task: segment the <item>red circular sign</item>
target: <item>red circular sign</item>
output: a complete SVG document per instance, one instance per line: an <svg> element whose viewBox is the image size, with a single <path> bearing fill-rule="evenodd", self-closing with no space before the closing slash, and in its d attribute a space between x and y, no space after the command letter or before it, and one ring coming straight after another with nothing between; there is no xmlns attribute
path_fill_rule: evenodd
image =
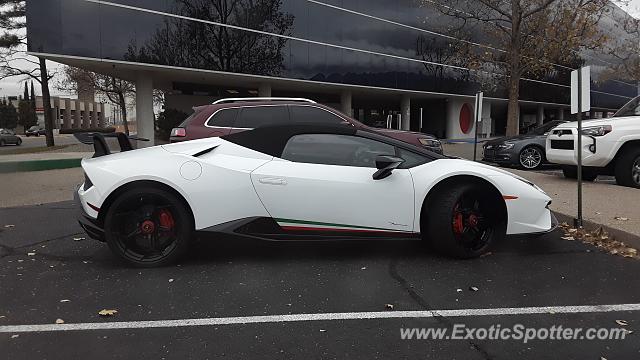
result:
<svg viewBox="0 0 640 360"><path fill-rule="evenodd" d="M459 118L459 122L461 131L465 134L467 134L470 132L472 124L472 113L470 105L466 103L464 103L461 108Z"/></svg>

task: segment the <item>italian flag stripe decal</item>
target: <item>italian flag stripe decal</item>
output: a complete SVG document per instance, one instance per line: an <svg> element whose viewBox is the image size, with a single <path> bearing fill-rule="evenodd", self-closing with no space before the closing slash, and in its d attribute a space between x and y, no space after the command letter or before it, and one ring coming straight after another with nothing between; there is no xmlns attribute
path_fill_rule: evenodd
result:
<svg viewBox="0 0 640 360"><path fill-rule="evenodd" d="M398 230L364 226L360 226L345 224L310 221L292 219L276 218L276 222L285 230L295 230L318 231L328 231L361 232L387 232L408 233L408 231L404 231Z"/></svg>

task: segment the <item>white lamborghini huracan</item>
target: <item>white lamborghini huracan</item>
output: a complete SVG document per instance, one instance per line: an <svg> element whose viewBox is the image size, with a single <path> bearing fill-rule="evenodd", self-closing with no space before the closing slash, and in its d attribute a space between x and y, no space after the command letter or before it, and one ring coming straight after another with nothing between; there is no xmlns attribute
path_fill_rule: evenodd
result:
<svg viewBox="0 0 640 360"><path fill-rule="evenodd" d="M91 237L105 241L117 256L134 266L156 266L175 261L187 250L194 231L225 233L270 240L423 239L445 254L463 258L478 257L506 234L543 233L552 230L556 222L548 207L552 200L533 183L502 170L480 163L446 157L385 136L347 126L287 125L265 127L225 136L132 150L127 139L120 135L122 152L111 154L102 136L94 135L95 156L82 162L86 180L75 193L82 209L80 223Z"/></svg>

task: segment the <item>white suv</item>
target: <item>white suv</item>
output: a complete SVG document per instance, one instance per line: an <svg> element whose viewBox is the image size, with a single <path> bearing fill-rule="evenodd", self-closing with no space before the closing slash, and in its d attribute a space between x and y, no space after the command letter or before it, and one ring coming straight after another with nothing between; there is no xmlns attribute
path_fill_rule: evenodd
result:
<svg viewBox="0 0 640 360"><path fill-rule="evenodd" d="M610 118L583 120L582 139L583 179L590 181L594 180L599 174L614 175L618 184L625 186L640 188L640 95L625 105ZM558 126L551 131L546 140L546 156L549 162L561 164L565 177L576 178L577 174L577 122L568 122Z"/></svg>

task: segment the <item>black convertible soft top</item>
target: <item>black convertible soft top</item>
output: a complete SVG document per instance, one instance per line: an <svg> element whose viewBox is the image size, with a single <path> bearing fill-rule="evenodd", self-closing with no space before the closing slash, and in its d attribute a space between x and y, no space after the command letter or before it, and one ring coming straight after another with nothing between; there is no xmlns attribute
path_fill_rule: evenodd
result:
<svg viewBox="0 0 640 360"><path fill-rule="evenodd" d="M308 124L297 124L271 125L223 136L221 138L234 143L253 150L276 157L281 157L283 151L288 140L293 136L303 134L327 134L350 135L358 135L387 143L407 150L421 154L431 159L439 159L447 157L405 142L377 133L361 129L348 125L340 125L314 124L310 123Z"/></svg>

